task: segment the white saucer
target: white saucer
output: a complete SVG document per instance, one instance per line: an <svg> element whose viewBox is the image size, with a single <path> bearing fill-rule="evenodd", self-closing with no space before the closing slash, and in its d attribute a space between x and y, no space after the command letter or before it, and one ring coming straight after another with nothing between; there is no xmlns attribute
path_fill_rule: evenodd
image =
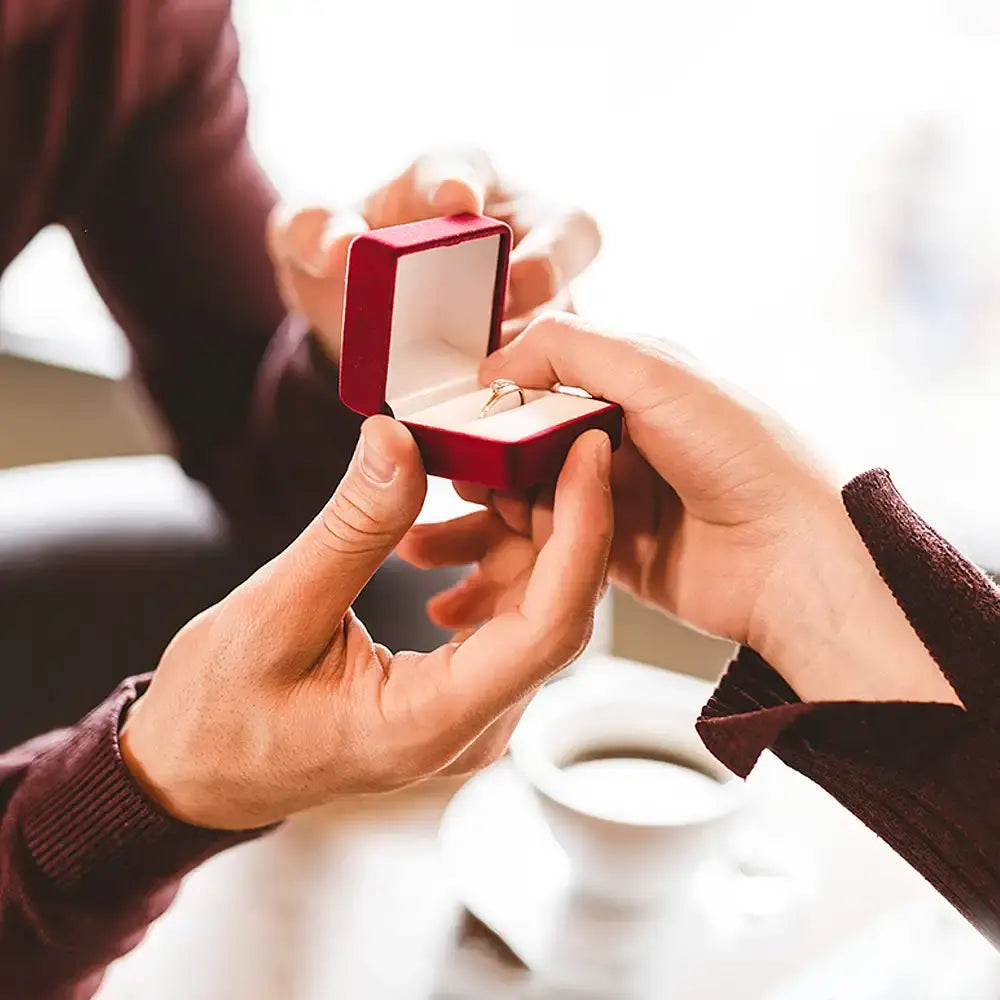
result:
<svg viewBox="0 0 1000 1000"><path fill-rule="evenodd" d="M532 792L509 761L503 761L471 780L456 794L442 818L440 837L445 864L454 879L457 896L474 916L494 931L531 971L534 985L574 991L555 995L629 998L701 996L694 983L704 983L705 966L732 958L732 948L746 922L733 921L734 897L751 882L767 895L766 880L738 875L730 862L708 863L686 899L667 899L657 909L629 910L584 899L574 892L569 862L542 819ZM787 900L788 878L782 876L777 887Z"/></svg>

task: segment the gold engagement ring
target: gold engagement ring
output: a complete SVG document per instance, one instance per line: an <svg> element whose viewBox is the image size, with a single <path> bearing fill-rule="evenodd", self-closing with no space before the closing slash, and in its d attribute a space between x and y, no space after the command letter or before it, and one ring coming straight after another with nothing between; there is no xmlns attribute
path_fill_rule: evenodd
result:
<svg viewBox="0 0 1000 1000"><path fill-rule="evenodd" d="M508 400L515 395L519 398L515 406L521 406L525 405L525 394L521 386L509 379L496 379L491 382L489 387L491 394L481 409L480 418L487 417L493 413L502 400Z"/></svg>

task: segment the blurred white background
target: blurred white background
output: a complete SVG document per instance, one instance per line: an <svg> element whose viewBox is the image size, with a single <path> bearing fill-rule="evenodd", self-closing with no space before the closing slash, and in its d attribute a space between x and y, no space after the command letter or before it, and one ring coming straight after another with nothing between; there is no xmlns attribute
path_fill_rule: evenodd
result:
<svg viewBox="0 0 1000 1000"><path fill-rule="evenodd" d="M656 333L679 341L780 410L828 456L842 479L875 463L888 466L912 501L982 560L1000 562L990 495L998 479L991 430L1000 424L1000 21L992 4L938 0L872 0L807 5L786 0L615 0L509 0L504 5L473 0L335 2L331 0L236 0L255 149L282 192L293 201L343 202L360 195L431 144L473 142L489 148L505 171L531 187L590 208L603 226L606 252L578 289L580 310L618 330ZM120 371L127 360L60 233L38 240L3 282L0 318L6 328L85 342L97 367ZM31 276L62 268L64 295L41 303Z"/></svg>

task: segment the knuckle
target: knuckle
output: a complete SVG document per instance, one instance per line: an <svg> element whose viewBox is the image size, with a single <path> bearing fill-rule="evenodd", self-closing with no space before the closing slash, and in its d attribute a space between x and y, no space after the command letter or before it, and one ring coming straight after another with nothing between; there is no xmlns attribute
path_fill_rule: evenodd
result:
<svg viewBox="0 0 1000 1000"><path fill-rule="evenodd" d="M572 315L555 310L545 310L525 330L519 339L523 343L527 343L540 350L545 351L550 350L562 342L567 333L576 334L581 332L581 326Z"/></svg>
<svg viewBox="0 0 1000 1000"><path fill-rule="evenodd" d="M369 550L386 542L391 536L391 531L387 528L378 503L361 490L342 484L320 514L319 522L323 529L322 536L328 545L336 551L350 553Z"/></svg>

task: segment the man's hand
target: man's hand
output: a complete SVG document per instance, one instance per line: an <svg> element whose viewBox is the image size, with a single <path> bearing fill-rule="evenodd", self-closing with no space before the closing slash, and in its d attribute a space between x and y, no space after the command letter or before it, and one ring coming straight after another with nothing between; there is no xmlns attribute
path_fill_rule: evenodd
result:
<svg viewBox="0 0 1000 1000"><path fill-rule="evenodd" d="M529 388L570 384L623 405L628 437L614 458L612 479L616 528L609 564L610 579L645 602L679 617L701 630L748 644L768 659L804 699L908 699L954 701L956 696L907 623L845 513L838 490L809 457L796 437L771 414L699 371L690 359L663 345L633 343L590 330L572 317L548 317L533 324L517 341L483 361L480 379L509 378ZM495 554L498 534L480 514L446 524L423 526L411 532L400 552L421 566L480 564L471 577L430 602L432 617L452 629L472 625L510 582ZM465 499L484 504L514 532L544 542L527 498L459 486Z"/></svg>
<svg viewBox="0 0 1000 1000"><path fill-rule="evenodd" d="M374 642L350 608L351 602L410 527L423 504L426 482L417 447L404 427L384 416L367 420L352 464L330 503L292 545L221 602L188 624L169 645L147 692L131 710L121 733L122 757L146 792L172 815L196 825L229 829L260 827L341 793L386 791L436 774L471 771L497 759L534 688L577 656L589 638L596 601L602 588L613 525L609 483L610 449L605 435L590 431L573 446L555 490L550 532L544 545L520 550L521 586L516 596L496 606L482 627L429 654L393 653Z"/></svg>
<svg viewBox="0 0 1000 1000"><path fill-rule="evenodd" d="M553 206L509 188L498 177L488 157L479 151L435 152L419 158L397 178L375 191L358 210L337 211L316 207L295 211L281 207L274 212L268 230L268 247L287 308L304 314L333 361L339 357L348 247L355 236L367 230L459 213L482 213L507 221L513 229L515 243L511 258L510 281L503 332L505 341L514 337L541 309L569 307L568 283L586 269L600 249L600 236L594 219L580 210Z"/></svg>

